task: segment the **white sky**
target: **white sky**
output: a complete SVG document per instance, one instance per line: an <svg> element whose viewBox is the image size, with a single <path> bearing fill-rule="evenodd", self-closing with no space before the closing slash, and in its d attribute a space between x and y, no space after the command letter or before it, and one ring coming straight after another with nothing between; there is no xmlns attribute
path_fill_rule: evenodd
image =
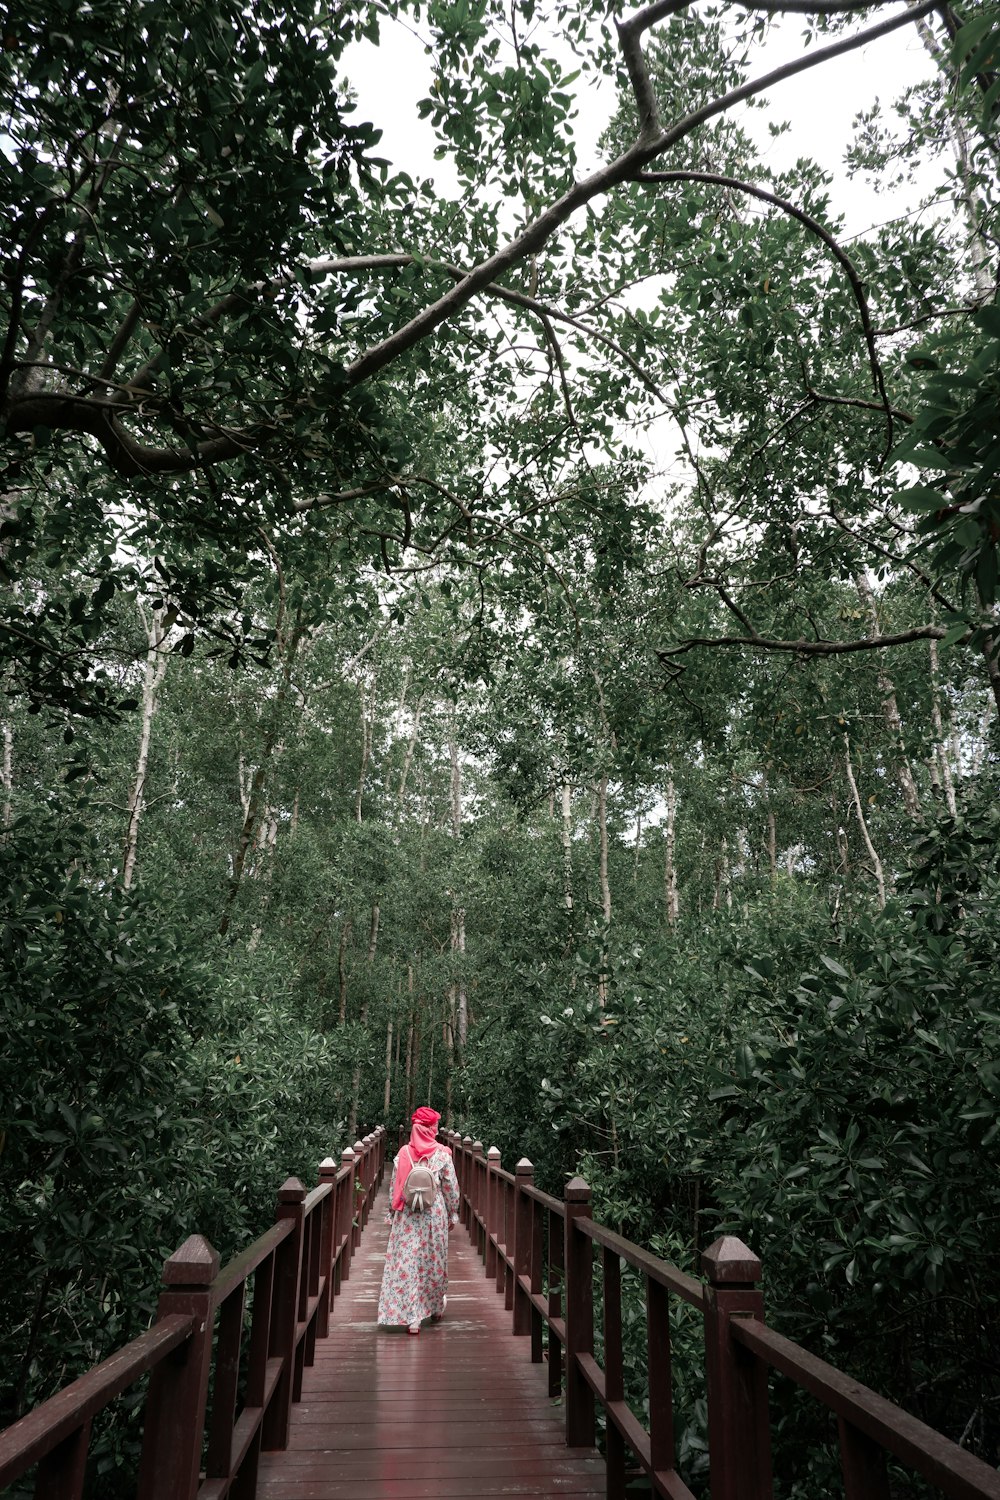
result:
<svg viewBox="0 0 1000 1500"><path fill-rule="evenodd" d="M845 176L842 164L856 114L880 98L886 110L906 88L930 76L934 68L913 27L907 27L875 43L777 85L770 93L769 118L790 121L793 129L774 141L766 134L765 115L759 110L745 111L745 119L758 138L767 161L778 169L802 156L811 157L834 174L833 203L846 216L846 234L851 237L912 207L917 193L911 188L895 195ZM430 74L423 43L409 26L386 20L378 49L365 42L349 49L343 66L358 95L358 119L368 119L384 132L377 152L414 177L433 177L440 190L447 191L455 184L449 161L434 161L435 132L417 113L417 102L428 93ZM615 105L613 82L600 87L578 79L579 114L574 124L581 176L598 166L597 142ZM801 54L802 18L790 17L773 29L761 56L761 73Z"/></svg>

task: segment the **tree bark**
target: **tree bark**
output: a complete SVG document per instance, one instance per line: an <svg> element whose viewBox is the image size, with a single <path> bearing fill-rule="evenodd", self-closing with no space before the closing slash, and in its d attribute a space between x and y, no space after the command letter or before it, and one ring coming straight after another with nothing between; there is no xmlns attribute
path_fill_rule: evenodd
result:
<svg viewBox="0 0 1000 1500"><path fill-rule="evenodd" d="M4 795L3 826L5 830L9 828L12 820L13 800L13 727L9 721L4 721L2 727L3 752L2 759L2 783Z"/></svg>
<svg viewBox="0 0 1000 1500"><path fill-rule="evenodd" d="M939 665L936 641L930 641L929 647L931 670L931 685L932 719L936 738L935 751L935 759L940 771L941 783L949 813L953 817L957 817L957 808L947 740L944 732L940 708L939 685Z"/></svg>
<svg viewBox="0 0 1000 1500"><path fill-rule="evenodd" d="M388 1121L391 1096L392 1075L393 1035L393 1021L390 1015L387 1021L386 1036L385 1081L384 1089L383 1118Z"/></svg>
<svg viewBox="0 0 1000 1500"><path fill-rule="evenodd" d="M340 1027L346 1023L348 990L346 964L346 953L352 930L352 920L349 912L345 915L342 925L338 953L338 973L339 1003L338 1020Z"/></svg>
<svg viewBox="0 0 1000 1500"><path fill-rule="evenodd" d="M908 815L914 819L920 816L919 795L906 752L903 736L903 727L894 685L886 670L880 664L877 671L877 681L882 694L884 718L894 747L896 759L896 772ZM868 579L862 571L855 575L855 585L860 600L868 611L873 635L878 636L881 628L875 598Z"/></svg>
<svg viewBox="0 0 1000 1500"><path fill-rule="evenodd" d="M679 912L679 896L675 862L676 820L676 802L675 785L671 775L667 781L666 798L666 813L664 875L665 899L667 922L671 930L675 930L678 922Z"/></svg>
<svg viewBox="0 0 1000 1500"><path fill-rule="evenodd" d="M573 890L572 829L572 789L568 783L563 783L561 790L561 807L562 811L561 836L563 855L563 904L566 911L572 913L574 904Z"/></svg>
<svg viewBox="0 0 1000 1500"><path fill-rule="evenodd" d="M886 883L882 864L871 839L856 781L851 760L849 739L845 734L845 767L848 784L863 840L872 863L877 883L879 906L882 910L886 904Z"/></svg>
<svg viewBox="0 0 1000 1500"><path fill-rule="evenodd" d="M168 655L165 650L166 632L163 625L165 608L156 609L148 621L143 617L146 626L147 644L141 703L140 740L135 772L127 803L127 823L123 849L122 888L129 890L133 881L137 854L138 830L144 808L144 798L148 767L153 719L157 708L158 693L167 669Z"/></svg>

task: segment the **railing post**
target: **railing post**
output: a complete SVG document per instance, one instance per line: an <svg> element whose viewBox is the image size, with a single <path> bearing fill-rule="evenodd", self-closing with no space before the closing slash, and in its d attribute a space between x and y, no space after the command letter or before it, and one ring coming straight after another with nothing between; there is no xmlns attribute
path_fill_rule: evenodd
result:
<svg viewBox="0 0 1000 1500"><path fill-rule="evenodd" d="M496 1279L498 1256L494 1239L498 1234L498 1215L499 1193L501 1185L497 1170L500 1166L501 1154L497 1146L491 1146L486 1154L487 1159L485 1224L486 1228L485 1255L485 1273L488 1278Z"/></svg>
<svg viewBox="0 0 1000 1500"><path fill-rule="evenodd" d="M482 1142L477 1139L472 1146L473 1157L472 1162L471 1185L472 1190L470 1195L471 1209L469 1221L469 1232L472 1243L478 1249L479 1226L477 1220L478 1215L485 1217L484 1187L485 1179L484 1149Z"/></svg>
<svg viewBox="0 0 1000 1500"><path fill-rule="evenodd" d="M710 1481L713 1500L771 1500L772 1484L766 1367L732 1339L729 1324L735 1316L763 1321L763 1297L759 1285L762 1273L761 1262L737 1237L725 1236L715 1241L702 1255L702 1269L708 1281L705 1309L706 1372L708 1411Z"/></svg>
<svg viewBox="0 0 1000 1500"><path fill-rule="evenodd" d="M219 1255L202 1235L193 1235L163 1264L163 1288L158 1301L157 1320L175 1313L195 1318L193 1333L172 1357L158 1364L152 1372L147 1398L138 1490L145 1500L192 1500L197 1493L212 1354L214 1309L211 1285L219 1269Z"/></svg>
<svg viewBox="0 0 1000 1500"><path fill-rule="evenodd" d="M595 1442L595 1412L593 1392L579 1368L578 1355L592 1355L594 1347L593 1312L593 1265L592 1242L576 1230L576 1221L591 1214L591 1189L581 1177L573 1177L564 1189L565 1209L564 1277L565 1281L566 1441L569 1447L592 1447Z"/></svg>
<svg viewBox="0 0 1000 1500"><path fill-rule="evenodd" d="M269 1358L281 1358L282 1368L262 1423L262 1447L266 1450L283 1450L287 1445L291 1409L297 1385L299 1292L302 1273L305 1188L298 1178L288 1178L279 1191L276 1223L292 1220L292 1230L276 1251L272 1300L272 1317L268 1350Z"/></svg>
<svg viewBox="0 0 1000 1500"><path fill-rule="evenodd" d="M352 1251L360 1246L362 1229L362 1217L364 1197L364 1185L365 1151L364 1142L358 1139L353 1146L355 1162L355 1173L354 1190L352 1194Z"/></svg>
<svg viewBox="0 0 1000 1500"><path fill-rule="evenodd" d="M462 1222L470 1232L473 1182L472 1149L473 1144L472 1137L467 1134L462 1138L461 1147L463 1168L462 1185L462 1197L460 1217Z"/></svg>
<svg viewBox="0 0 1000 1500"><path fill-rule="evenodd" d="M526 1158L521 1158L515 1168L513 1254L513 1306L512 1333L517 1336L528 1336L531 1332L531 1306L530 1295L521 1284L521 1277L526 1277L531 1285L532 1267L533 1202L522 1189L533 1184L534 1171L533 1164Z"/></svg>
<svg viewBox="0 0 1000 1500"><path fill-rule="evenodd" d="M336 1177L338 1169L336 1161L331 1155L321 1162L319 1169L319 1185L330 1184L330 1191L322 1206L322 1231L320 1251L320 1275L323 1285L316 1320L316 1338L328 1337L331 1308L334 1294L333 1256L336 1245Z"/></svg>
<svg viewBox="0 0 1000 1500"><path fill-rule="evenodd" d="M342 1166L350 1166L350 1171L341 1185L338 1194L338 1212L337 1245L343 1245L340 1262L341 1268L341 1283L349 1279L353 1245L352 1217L354 1194L354 1153L352 1147L345 1147L342 1153Z"/></svg>

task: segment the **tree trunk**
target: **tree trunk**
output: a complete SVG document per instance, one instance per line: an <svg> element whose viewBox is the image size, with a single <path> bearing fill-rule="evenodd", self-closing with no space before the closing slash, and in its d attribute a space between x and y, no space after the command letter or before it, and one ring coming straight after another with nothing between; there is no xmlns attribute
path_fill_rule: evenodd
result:
<svg viewBox="0 0 1000 1500"><path fill-rule="evenodd" d="M355 820L359 825L362 821L362 812L363 796L371 748L372 727L371 716L374 711L374 687L372 691L372 700L370 704L370 713L366 714L365 690L363 682L359 681L360 726L361 734L361 761L355 799Z"/></svg>
<svg viewBox="0 0 1000 1500"><path fill-rule="evenodd" d="M920 807L918 791L906 753L903 736L903 728L894 685L884 668L878 666L877 679L883 700L883 714L895 750L896 760L896 772L908 815L914 819L920 816ZM856 590L862 603L868 612L873 635L878 636L881 632L881 625L873 592L867 576L862 571L855 576Z"/></svg>
<svg viewBox="0 0 1000 1500"><path fill-rule="evenodd" d="M413 758L419 730L423 701L421 697L416 703L411 731L406 748L397 798L397 805L402 809L405 797L406 785Z"/></svg>
<svg viewBox="0 0 1000 1500"><path fill-rule="evenodd" d="M777 878L777 855L776 822L774 810L770 808L767 814L767 825L768 831L767 844L770 878L772 886L776 884Z"/></svg>
<svg viewBox="0 0 1000 1500"><path fill-rule="evenodd" d="M341 1027L346 1023L347 1007L347 995L348 991L346 965L346 953L352 930L352 922L350 913L346 913L342 924L338 955L338 970L339 1004L338 1020Z"/></svg>
<svg viewBox="0 0 1000 1500"><path fill-rule="evenodd" d="M453 959L457 967L455 986L455 1034L457 1038L460 1062L466 1049L468 1030L468 1003L464 959L466 948L465 907L452 891L451 940ZM461 766L453 725L449 740L451 770L450 804L452 837L457 846L462 830L462 795Z"/></svg>
<svg viewBox="0 0 1000 1500"><path fill-rule="evenodd" d="M166 632L163 627L165 608L154 610L150 620L146 621L147 645L141 703L140 740L135 772L127 803L127 822L123 850L122 889L129 890L133 882L137 852L138 830L144 807L144 798L150 750L152 725L157 706L157 695L167 670L168 654L165 650Z"/></svg>
<svg viewBox="0 0 1000 1500"><path fill-rule="evenodd" d="M845 734L845 766L847 779L858 822L867 851L872 862L877 884L879 905L881 910L886 906L886 885L882 863L873 845L865 818L851 760L849 740Z"/></svg>
<svg viewBox="0 0 1000 1500"><path fill-rule="evenodd" d="M667 781L666 800L666 814L664 876L665 898L667 921L671 930L676 930L679 914L679 897L675 863L676 819L676 802L675 785L671 775Z"/></svg>
<svg viewBox="0 0 1000 1500"><path fill-rule="evenodd" d="M385 1080L384 1091L383 1116L384 1121L388 1121L391 1096L392 1075L393 1035L393 1021L391 1017L387 1021L386 1038Z"/></svg>
<svg viewBox="0 0 1000 1500"><path fill-rule="evenodd" d="M572 790L569 784L563 783L561 790L561 805L562 811L561 838L563 853L563 883L564 887L563 902L565 910L571 913L574 905L573 890L572 829Z"/></svg>
<svg viewBox="0 0 1000 1500"><path fill-rule="evenodd" d="M943 728L939 694L939 668L937 642L932 639L929 643L931 670L931 685L932 719L936 738L935 759L939 769L946 805L951 816L957 818L957 808L947 742Z"/></svg>
<svg viewBox="0 0 1000 1500"><path fill-rule="evenodd" d="M3 749L2 760L2 783L4 796L3 825L5 830L9 828L12 820L13 798L13 729L10 721L4 721L2 728Z"/></svg>

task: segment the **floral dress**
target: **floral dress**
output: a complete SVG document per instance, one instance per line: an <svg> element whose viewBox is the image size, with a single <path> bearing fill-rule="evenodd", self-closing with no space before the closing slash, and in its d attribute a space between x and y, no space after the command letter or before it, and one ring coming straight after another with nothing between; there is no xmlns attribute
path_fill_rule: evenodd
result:
<svg viewBox="0 0 1000 1500"><path fill-rule="evenodd" d="M440 1189L430 1209L415 1214L404 1208L393 1212L378 1307L377 1324L392 1326L419 1324L423 1319L442 1316L447 1288L448 1222L457 1222L459 1210L459 1189L451 1154L438 1146L430 1155L420 1159L435 1173ZM395 1193L400 1158L397 1154L393 1166L390 1202ZM404 1169L410 1171L409 1150L404 1157Z"/></svg>

